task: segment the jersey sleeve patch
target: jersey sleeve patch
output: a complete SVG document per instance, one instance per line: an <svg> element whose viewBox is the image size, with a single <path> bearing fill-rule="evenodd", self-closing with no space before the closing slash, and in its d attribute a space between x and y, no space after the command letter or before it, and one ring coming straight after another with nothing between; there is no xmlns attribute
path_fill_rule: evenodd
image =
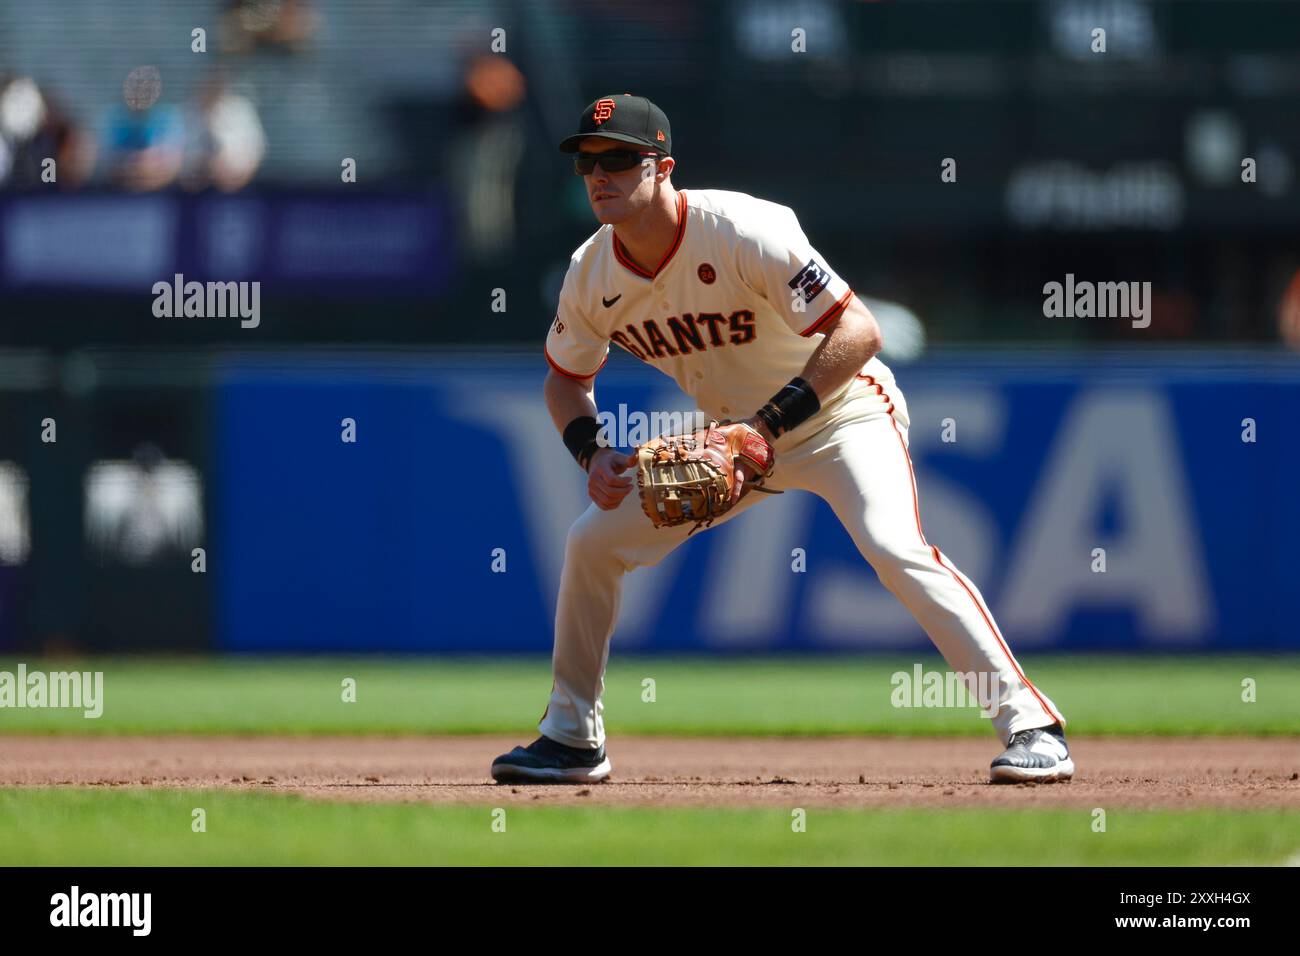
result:
<svg viewBox="0 0 1300 956"><path fill-rule="evenodd" d="M805 303L810 303L829 285L832 275L829 270L820 265L815 259L810 259L788 283L789 288L796 291L803 299Z"/></svg>

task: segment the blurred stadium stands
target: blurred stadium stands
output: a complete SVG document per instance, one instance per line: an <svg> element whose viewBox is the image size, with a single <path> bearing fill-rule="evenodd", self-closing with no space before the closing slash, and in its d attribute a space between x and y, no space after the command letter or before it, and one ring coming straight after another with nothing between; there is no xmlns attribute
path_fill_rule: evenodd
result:
<svg viewBox="0 0 1300 956"><path fill-rule="evenodd" d="M1277 342L1283 294L1300 265L1292 238L1300 207L1293 163L1300 152L1300 64L1294 58L1294 4L1283 2L939 2L515 3L329 2L179 2L67 0L57 5L0 3L0 73L34 81L64 122L100 147L85 189L97 195L114 184L110 132L124 110L124 82L141 65L158 70L161 109L193 128L203 96L225 89L224 128L257 171L244 192L252 204L304 193L329 197L382 194L399 203L437 196L457 212L405 267L414 272L452 263L453 285L373 307L375 290L363 282L323 312L310 295L277 297L257 340L533 343L552 311L559 270L592 225L581 191L554 145L593 95L624 87L654 96L674 121L680 185L742 189L789 203L815 241L857 287L915 309L935 340ZM5 322L4 340L39 343L238 341L237 330L158 322L124 289L96 298L96 316L87 316L84 298L61 304L12 273L13 220L32 196L56 193L33 172L40 154L10 143L4 218L5 296L43 316L39 322ZM1154 326L1139 336L1116 326L1044 322L1037 304L1043 282L1067 272L1150 279L1157 294ZM165 246L228 241L204 222L201 206L172 211L153 241ZM1107 53L1089 51L1091 25L1109 27ZM790 53L792 23L807 31L807 53ZM939 184L940 161L957 159L958 182ZM207 53L190 52L193 28L207 29ZM1242 158L1256 159L1258 182L1241 183ZM490 311L494 287L511 294L506 312ZM356 160L357 182L339 180L344 157ZM496 28L504 30L506 53L491 52ZM61 166L61 184L78 183L75 170ZM204 137L190 130L189 150L201 149ZM169 206L184 184L169 178Z"/></svg>

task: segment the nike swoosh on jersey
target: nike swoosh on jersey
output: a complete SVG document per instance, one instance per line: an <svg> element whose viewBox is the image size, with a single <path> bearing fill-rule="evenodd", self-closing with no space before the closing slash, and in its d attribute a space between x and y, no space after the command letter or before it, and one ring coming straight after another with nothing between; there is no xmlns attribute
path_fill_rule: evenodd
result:
<svg viewBox="0 0 1300 956"><path fill-rule="evenodd" d="M602 302L605 308L611 307L620 300L623 294L619 294L611 299L607 299L602 296Z"/></svg>

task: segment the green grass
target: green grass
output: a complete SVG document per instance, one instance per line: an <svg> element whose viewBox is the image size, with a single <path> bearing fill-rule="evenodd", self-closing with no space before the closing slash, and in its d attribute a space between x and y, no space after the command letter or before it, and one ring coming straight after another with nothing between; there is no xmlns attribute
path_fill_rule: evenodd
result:
<svg viewBox="0 0 1300 956"><path fill-rule="evenodd" d="M807 810L806 832L793 833L791 810L507 807L504 832L493 832L493 807L333 803L282 795L195 791L0 789L0 865L713 865L1217 865L1282 863L1300 851L1300 812L1110 811L1105 834L1093 832L1088 810ZM192 832L192 810L198 806L206 812L206 832Z"/></svg>
<svg viewBox="0 0 1300 956"><path fill-rule="evenodd" d="M103 670L105 705L100 719L84 719L79 711L0 708L0 733L393 734L527 732L541 716L550 686L549 659L343 658L318 657L297 659L177 659L113 658L26 662L30 670ZM650 658L619 655L615 649L607 678L606 719L610 734L720 735L805 734L987 735L988 725L975 709L897 709L891 706L891 673L910 670L918 657ZM1300 734L1300 656L1235 657L1027 656L1020 658L1032 680L1064 710L1073 732L1095 734ZM341 683L346 676L357 680L357 702L341 701ZM1248 676L1257 681L1257 702L1242 702L1241 681ZM655 702L642 701L642 681L655 680ZM0 660L0 670L15 671L17 659ZM941 669L942 661L924 657L925 669Z"/></svg>

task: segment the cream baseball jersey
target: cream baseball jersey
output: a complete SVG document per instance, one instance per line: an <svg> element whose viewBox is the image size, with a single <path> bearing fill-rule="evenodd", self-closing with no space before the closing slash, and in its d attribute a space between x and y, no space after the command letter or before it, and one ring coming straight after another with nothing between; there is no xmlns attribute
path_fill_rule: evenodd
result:
<svg viewBox="0 0 1300 956"><path fill-rule="evenodd" d="M573 253L544 350L548 362L559 373L578 380L595 374L607 361L611 342L670 376L709 416L738 419L751 415L802 370L821 339L821 330L845 310L854 293L807 241L792 210L736 191L678 190L678 228L673 244L652 273L644 270L626 253L611 225L604 225ZM820 396L824 415L844 394L873 380L893 379L887 367L874 356L857 376L829 396Z"/></svg>

